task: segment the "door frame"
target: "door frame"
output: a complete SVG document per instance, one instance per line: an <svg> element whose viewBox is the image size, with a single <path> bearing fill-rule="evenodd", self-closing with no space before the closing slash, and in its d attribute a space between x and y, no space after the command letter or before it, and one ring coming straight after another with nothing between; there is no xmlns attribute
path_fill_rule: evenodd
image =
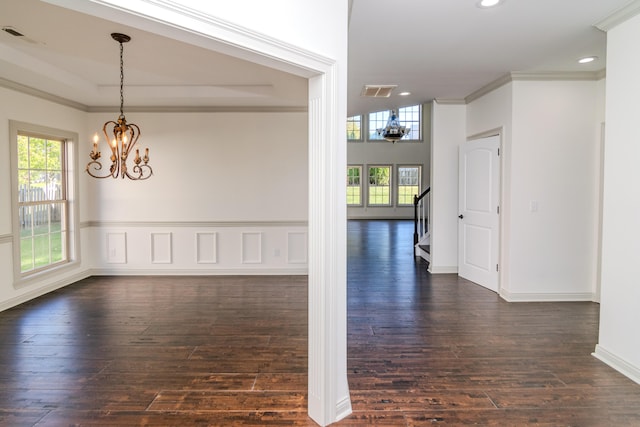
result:
<svg viewBox="0 0 640 427"><path fill-rule="evenodd" d="M494 136L497 136L499 141L498 147L499 153L498 205L500 210L498 218L498 251L497 260L499 267L497 281L497 291L498 295L502 296L503 290L504 277L508 271L508 264L504 258L504 253L505 243L504 239L505 235L505 225L509 218L507 206L504 202L505 181L504 180L505 158L507 153L504 147L504 127L498 127L492 129L467 136L466 142L470 142ZM460 259L460 252L462 248L458 247L458 259Z"/></svg>

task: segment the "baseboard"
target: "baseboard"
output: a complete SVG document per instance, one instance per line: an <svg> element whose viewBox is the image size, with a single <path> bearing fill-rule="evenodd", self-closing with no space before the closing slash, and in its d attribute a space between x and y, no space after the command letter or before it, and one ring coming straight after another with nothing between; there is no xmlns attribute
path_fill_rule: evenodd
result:
<svg viewBox="0 0 640 427"><path fill-rule="evenodd" d="M512 293L502 288L499 293L501 298L508 302L582 302L587 301L592 303L595 299L595 293Z"/></svg>
<svg viewBox="0 0 640 427"><path fill-rule="evenodd" d="M31 300L42 296L46 294L84 279L92 275L87 271L83 271L73 275L63 278L65 279L58 280L50 284L31 290L20 295L1 302L0 305L0 311L3 311L19 305Z"/></svg>
<svg viewBox="0 0 640 427"><path fill-rule="evenodd" d="M243 275L247 276L256 275L292 275L308 275L308 268L282 269L271 268L235 269L135 269L99 268L90 270L91 276L148 276L152 275L163 276L204 276L225 275L229 276L234 275Z"/></svg>
<svg viewBox="0 0 640 427"><path fill-rule="evenodd" d="M352 409L351 402L349 394L339 401L336 406L336 417L335 422L339 421L346 417L352 413Z"/></svg>
<svg viewBox="0 0 640 427"><path fill-rule="evenodd" d="M433 264L430 264L428 271L432 274L457 274L458 272L458 267L456 266L433 266Z"/></svg>
<svg viewBox="0 0 640 427"><path fill-rule="evenodd" d="M617 371L621 373L640 385L640 369L605 349L601 345L597 344L594 352L592 355Z"/></svg>

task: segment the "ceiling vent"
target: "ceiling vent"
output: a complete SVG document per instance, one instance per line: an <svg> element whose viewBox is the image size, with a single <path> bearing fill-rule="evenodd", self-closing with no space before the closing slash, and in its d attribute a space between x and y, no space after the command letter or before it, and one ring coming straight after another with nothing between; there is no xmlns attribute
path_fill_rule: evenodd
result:
<svg viewBox="0 0 640 427"><path fill-rule="evenodd" d="M6 26L7 27L2 27L2 30L14 36L19 37L24 37L24 34L20 33L19 31L12 27Z"/></svg>
<svg viewBox="0 0 640 427"><path fill-rule="evenodd" d="M393 90L398 86L396 85L365 85L362 90L361 96L366 97L388 98Z"/></svg>

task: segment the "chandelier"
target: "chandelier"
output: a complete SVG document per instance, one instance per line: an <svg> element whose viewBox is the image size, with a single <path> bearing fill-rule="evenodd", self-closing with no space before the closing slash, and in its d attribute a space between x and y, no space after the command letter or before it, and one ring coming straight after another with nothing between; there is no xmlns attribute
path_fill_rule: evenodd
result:
<svg viewBox="0 0 640 427"><path fill-rule="evenodd" d="M386 140L394 143L402 138L410 132L410 128L405 126L400 125L400 123L397 117L395 110L391 110L389 118L385 127L377 129L377 134L381 136Z"/></svg>
<svg viewBox="0 0 640 427"><path fill-rule="evenodd" d="M91 160L87 165L86 170L89 175L95 178L119 177L128 178L132 180L146 180L153 174L152 168L148 165L149 159L149 148L145 149L144 155L141 157L139 150L136 146L140 133L139 127L132 123L127 123L123 111L124 100L123 91L124 74L123 69L123 44L132 40L128 35L112 32L111 37L120 44L120 114L117 121L107 121L103 127L103 133L111 151L109 174L97 174L103 167L99 160L102 154L98 149L99 138L97 132L93 138L93 149L90 153ZM134 166L130 170L127 165L128 158L135 148ZM111 138L106 129L113 125Z"/></svg>

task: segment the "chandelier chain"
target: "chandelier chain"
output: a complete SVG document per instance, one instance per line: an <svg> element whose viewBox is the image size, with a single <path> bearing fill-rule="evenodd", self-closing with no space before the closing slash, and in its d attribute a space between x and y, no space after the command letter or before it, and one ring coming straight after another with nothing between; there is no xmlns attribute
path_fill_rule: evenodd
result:
<svg viewBox="0 0 640 427"><path fill-rule="evenodd" d="M119 43L120 47L120 118L124 117L123 108L124 100L123 91L124 73L123 68L124 70L123 64L124 66L123 59L123 43L121 42Z"/></svg>

